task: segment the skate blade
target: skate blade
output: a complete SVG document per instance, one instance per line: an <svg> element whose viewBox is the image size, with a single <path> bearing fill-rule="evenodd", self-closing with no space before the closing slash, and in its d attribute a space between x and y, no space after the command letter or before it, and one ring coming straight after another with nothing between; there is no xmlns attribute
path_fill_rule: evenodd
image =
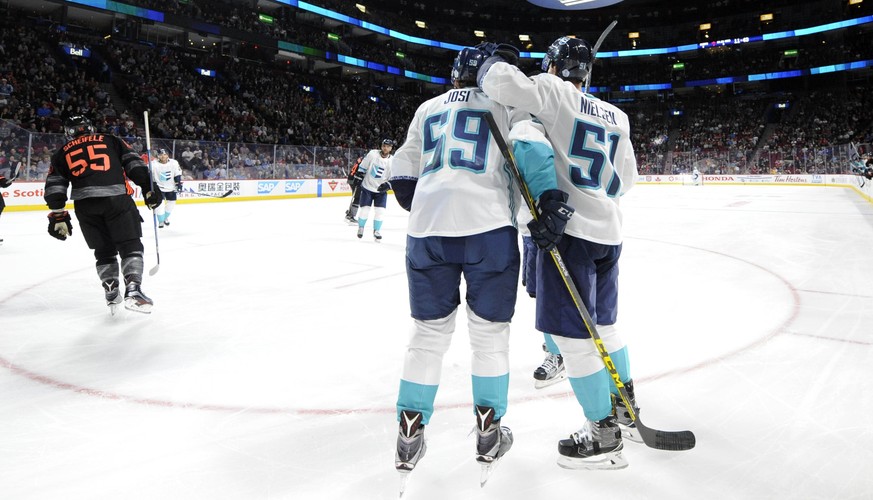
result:
<svg viewBox="0 0 873 500"><path fill-rule="evenodd" d="M557 461L558 466L566 469L581 470L614 470L623 469L628 466L628 462L620 452L611 452L600 456L590 457L586 459L567 457L560 455Z"/></svg>
<svg viewBox="0 0 873 500"><path fill-rule="evenodd" d="M110 311L110 315L114 317L117 313L119 304L115 303L110 303L108 304Z"/></svg>
<svg viewBox="0 0 873 500"><path fill-rule="evenodd" d="M622 439L636 443L644 443L644 442L638 431L635 427L625 426L627 425L618 424L621 432Z"/></svg>
<svg viewBox="0 0 873 500"><path fill-rule="evenodd" d="M410 473L411 473L411 469L407 470L398 468L397 470L400 474L399 489L399 498L402 498L405 492Z"/></svg>
<svg viewBox="0 0 873 500"><path fill-rule="evenodd" d="M558 375L550 379L544 380L540 380L534 379L534 383L535 389L541 389L553 385L566 379L566 369Z"/></svg>
<svg viewBox="0 0 873 500"><path fill-rule="evenodd" d="M499 459L488 463L483 462L479 462L481 466L480 479L480 488L484 488L484 487L499 464L500 460Z"/></svg>

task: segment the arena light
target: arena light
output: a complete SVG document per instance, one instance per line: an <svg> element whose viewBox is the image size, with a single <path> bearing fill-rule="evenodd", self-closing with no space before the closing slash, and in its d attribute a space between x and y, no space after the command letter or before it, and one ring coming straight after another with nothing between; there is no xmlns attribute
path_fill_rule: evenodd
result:
<svg viewBox="0 0 873 500"><path fill-rule="evenodd" d="M640 35L640 33L638 32L629 32L628 34L628 38L631 39L638 39Z"/></svg>
<svg viewBox="0 0 873 500"><path fill-rule="evenodd" d="M397 51L396 50L395 55L396 57L400 59L404 59L405 58L405 54L403 52Z"/></svg>
<svg viewBox="0 0 873 500"><path fill-rule="evenodd" d="M423 29L427 27L425 22L424 21L416 20L415 23L416 26Z"/></svg>
<svg viewBox="0 0 873 500"><path fill-rule="evenodd" d="M483 38L485 37L485 32L480 30L474 30L474 34L476 37Z"/></svg>
<svg viewBox="0 0 873 500"><path fill-rule="evenodd" d="M705 24L700 24L699 29L701 31L706 31L711 29L711 23L703 23Z"/></svg>
<svg viewBox="0 0 873 500"><path fill-rule="evenodd" d="M356 3L355 6L360 12L365 13L366 13L366 6L362 4Z"/></svg>
<svg viewBox="0 0 873 500"><path fill-rule="evenodd" d="M783 52L783 56L788 57L794 57L798 56L798 52L799 53L797 49L788 49L790 50L786 50Z"/></svg>
<svg viewBox="0 0 873 500"><path fill-rule="evenodd" d="M340 36L336 34L332 33L328 33L327 36L328 39L334 41L338 41L340 40Z"/></svg>
<svg viewBox="0 0 873 500"><path fill-rule="evenodd" d="M772 21L774 17L772 13L768 13L760 15L760 21L763 22Z"/></svg>
<svg viewBox="0 0 873 500"><path fill-rule="evenodd" d="M526 34L519 34L518 38L520 39L518 40L525 42L530 41L530 36Z"/></svg>
<svg viewBox="0 0 873 500"><path fill-rule="evenodd" d="M672 68L674 70L683 70L685 69L685 65L683 62L673 63Z"/></svg>
<svg viewBox="0 0 873 500"><path fill-rule="evenodd" d="M265 14L259 13L258 16L259 21L264 23L267 24L274 24L275 20L275 18L271 16Z"/></svg>
<svg viewBox="0 0 873 500"><path fill-rule="evenodd" d="M849 5L857 5L861 4L863 0L849 0Z"/></svg>

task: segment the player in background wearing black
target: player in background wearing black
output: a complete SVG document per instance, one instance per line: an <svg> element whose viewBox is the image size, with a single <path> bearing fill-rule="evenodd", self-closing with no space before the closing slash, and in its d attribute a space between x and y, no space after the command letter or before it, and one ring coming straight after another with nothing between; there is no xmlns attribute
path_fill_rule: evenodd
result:
<svg viewBox="0 0 873 500"><path fill-rule="evenodd" d="M50 235L62 241L73 234L71 219L66 207L68 186L72 185L70 198L74 203L75 212L86 242L94 251L97 273L103 285L106 300L113 314L117 305L121 303L118 254L121 258L120 270L125 282L124 303L127 309L148 314L154 302L141 291L143 271L142 219L132 197L133 190L126 180L131 180L143 190L145 204L152 210L159 206L163 199L160 190L151 186L148 167L126 142L113 135L97 133L85 116L72 116L65 121L64 130L68 142L54 153L46 180L44 199L50 209L48 231Z"/></svg>
<svg viewBox="0 0 873 500"><path fill-rule="evenodd" d="M349 225L357 225L358 222L356 218L360 203L361 191L360 187L364 176L364 171L359 168L363 158L359 156L351 168L347 178L348 183L352 191L352 199L349 208L347 209L345 217Z"/></svg>
<svg viewBox="0 0 873 500"><path fill-rule="evenodd" d="M8 179L4 176L0 175L0 188L8 188L12 184L12 180ZM5 202L3 198L2 193L0 193L0 216L5 208ZM0 244L3 244L3 239L0 237Z"/></svg>

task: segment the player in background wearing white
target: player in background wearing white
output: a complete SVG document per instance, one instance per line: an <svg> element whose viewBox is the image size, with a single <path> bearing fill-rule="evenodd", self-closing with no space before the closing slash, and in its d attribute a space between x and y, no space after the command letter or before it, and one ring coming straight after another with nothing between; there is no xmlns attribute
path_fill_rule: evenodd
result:
<svg viewBox="0 0 873 500"><path fill-rule="evenodd" d="M159 149L156 158L152 160L150 166L153 179L156 186L162 192L165 202L154 211L160 228L170 225L169 218L175 206L178 193L182 192L182 170L177 160L169 158L169 152L165 149Z"/></svg>
<svg viewBox="0 0 873 500"><path fill-rule="evenodd" d="M370 150L358 166L358 176L362 175L363 179L359 188L360 196L357 225L358 225L357 237L362 238L372 204L374 208L373 234L377 243L383 238L380 232L383 222L384 214L387 204L387 192L390 188L388 181L391 175L393 157L391 153L395 142L390 139L383 139L379 149Z"/></svg>
<svg viewBox="0 0 873 500"><path fill-rule="evenodd" d="M696 186L699 185L701 180L700 173L697 167L693 167L692 173L691 176L692 184Z"/></svg>
<svg viewBox="0 0 873 500"><path fill-rule="evenodd" d="M395 156L391 184L400 205L410 211L407 234L406 262L413 329L405 357L397 404L399 427L395 465L400 473L411 472L425 452L424 431L434 411L434 402L440 381L442 360L451 343L460 296L461 276L466 282L467 324L472 352L471 373L474 411L477 425L476 458L482 468L481 482L486 481L494 464L512 447L512 431L499 424L507 411L509 374L509 332L517 296L519 264L518 235L514 220L521 200L501 153L490 133L483 113L490 111L504 133L509 132L510 124L530 117L525 113L515 113L487 98L475 85L475 75L486 56L476 48L464 48L457 55L452 70L453 89L422 104L415 113L406 140Z"/></svg>
<svg viewBox="0 0 873 500"><path fill-rule="evenodd" d="M543 125L555 154L556 182L550 186L528 183L541 215L530 227L533 239L541 249L558 248L628 392L635 407L626 345L616 330L618 262L622 247L620 197L634 185L638 172L630 135L627 115L616 107L581 91L593 61L590 45L583 40L562 36L550 46L542 62L543 73L529 78L516 67L506 62L499 47L485 48L491 56L479 71L478 82L485 94L499 103L529 112ZM633 423L612 394L617 391L562 279L547 251L538 252L536 328L551 335L563 356L570 383L587 419L583 428L559 443L559 465L569 468L610 469L627 467L623 454L622 431L634 432L627 424ZM580 216L570 217L574 208Z"/></svg>

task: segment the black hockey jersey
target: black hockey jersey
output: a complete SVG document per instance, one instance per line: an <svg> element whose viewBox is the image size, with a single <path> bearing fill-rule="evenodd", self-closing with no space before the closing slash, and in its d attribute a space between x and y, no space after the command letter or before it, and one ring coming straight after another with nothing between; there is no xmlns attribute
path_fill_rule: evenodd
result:
<svg viewBox="0 0 873 500"><path fill-rule="evenodd" d="M92 134L80 136L69 141L52 156L50 168L46 179L44 199L51 210L63 208L67 200L67 188L72 184L71 200L90 198L133 194L133 190L127 181L132 180L145 192L150 191L150 180L148 168L137 153L124 141L116 136L105 134Z"/></svg>

